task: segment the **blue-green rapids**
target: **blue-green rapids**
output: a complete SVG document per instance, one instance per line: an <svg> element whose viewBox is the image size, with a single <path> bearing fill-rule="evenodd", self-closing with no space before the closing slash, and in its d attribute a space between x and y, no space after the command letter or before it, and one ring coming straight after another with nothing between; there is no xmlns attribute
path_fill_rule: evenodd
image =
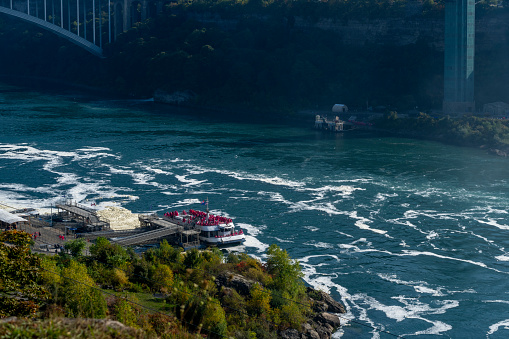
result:
<svg viewBox="0 0 509 339"><path fill-rule="evenodd" d="M509 227L509 160L488 154L483 150L443 145L435 142L352 133L343 135L326 134L312 130L313 116L305 123L275 123L268 117L256 123L242 121L243 110L238 110L238 118L212 117L213 113L167 106L142 101L97 99L75 93L41 92L0 85L0 203L18 207L49 208L65 196L77 202L100 209L112 205L125 207L135 213L164 212L191 208L202 209L200 202L208 198L212 213L230 217L247 235L244 251L263 260L267 247L275 242L301 263L307 284L326 290L346 306L348 313L342 316L343 328L335 337L352 338L388 338L392 336L371 327L403 336L461 338L505 338L509 336Z"/></svg>

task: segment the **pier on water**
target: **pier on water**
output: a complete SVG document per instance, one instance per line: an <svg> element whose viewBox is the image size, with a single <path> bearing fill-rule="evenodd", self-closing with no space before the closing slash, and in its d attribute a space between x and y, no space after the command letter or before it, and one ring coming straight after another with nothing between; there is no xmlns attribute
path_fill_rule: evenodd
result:
<svg viewBox="0 0 509 339"><path fill-rule="evenodd" d="M139 216L141 227L150 231L143 232L114 240L114 242L123 246L127 246L149 244L159 239L166 239L178 244L185 248L190 247L198 247L200 244L199 238L200 230L197 229L191 226L183 226L161 218L155 215L141 215Z"/></svg>
<svg viewBox="0 0 509 339"><path fill-rule="evenodd" d="M348 129L351 129L353 125L351 122L340 120L340 119L337 115L333 120L327 119L328 118L320 115L316 115L315 118L315 123L314 127L317 129L330 131L333 132L342 132Z"/></svg>
<svg viewBox="0 0 509 339"><path fill-rule="evenodd" d="M81 238L92 241L100 237L108 238L113 242L122 246L128 246L154 244L166 239L169 243L181 246L185 249L200 246L199 235L201 231L192 224L183 224L160 217L156 214L138 216L140 227L129 229L115 230L110 227L110 221L97 214L98 211L76 203L69 200L54 205L58 210L55 216L52 212L51 219L45 220L32 209L35 214L26 216L27 209L18 212L12 208L10 213L0 208L0 226L5 229L15 228L22 229L40 230L45 229L44 234L51 230L58 232L68 239L75 238ZM23 218L19 215L23 212Z"/></svg>
<svg viewBox="0 0 509 339"><path fill-rule="evenodd" d="M100 219L95 210L91 209L79 204L75 203L73 205L72 201L68 201L60 204L56 204L56 208L57 208L66 212L68 218L76 220L85 227L86 231L98 231L105 230L110 228L109 221L103 219L105 218Z"/></svg>

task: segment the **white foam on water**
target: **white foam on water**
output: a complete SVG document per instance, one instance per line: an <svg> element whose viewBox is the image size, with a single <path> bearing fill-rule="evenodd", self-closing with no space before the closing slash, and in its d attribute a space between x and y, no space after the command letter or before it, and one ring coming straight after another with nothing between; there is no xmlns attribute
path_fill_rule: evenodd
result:
<svg viewBox="0 0 509 339"><path fill-rule="evenodd" d="M171 163L183 163L181 162L185 163L189 162L192 160L184 159L177 158L173 159L168 159L167 161Z"/></svg>
<svg viewBox="0 0 509 339"><path fill-rule="evenodd" d="M376 197L375 198L375 202L381 202L387 200L387 198L392 198L400 196L396 193L377 193Z"/></svg>
<svg viewBox="0 0 509 339"><path fill-rule="evenodd" d="M107 147L96 147L86 146L83 148L75 149L78 151L82 151L86 152L91 151L91 152L106 151L111 151L111 149Z"/></svg>
<svg viewBox="0 0 509 339"><path fill-rule="evenodd" d="M304 245L313 246L317 248L334 248L335 246L331 244L323 242L309 241L302 244Z"/></svg>
<svg viewBox="0 0 509 339"><path fill-rule="evenodd" d="M318 197L322 197L327 193L336 193L344 198L351 195L354 191L360 190L364 190L366 189L350 186L349 185L333 186L327 185L322 187L316 188L306 188L301 186L296 189L296 191L305 192L312 192L316 193L320 196Z"/></svg>
<svg viewBox="0 0 509 339"><path fill-rule="evenodd" d="M403 240L400 242L400 246L403 247L410 247L410 246L406 244L405 240Z"/></svg>
<svg viewBox="0 0 509 339"><path fill-rule="evenodd" d="M153 176L146 173L135 172L134 170L130 169L128 169L116 168L112 166L108 166L109 170L112 174L118 174L130 176L133 180L134 184L141 185L146 185L158 187L160 186L160 184L156 182L151 182L151 180L155 180Z"/></svg>
<svg viewBox="0 0 509 339"><path fill-rule="evenodd" d="M340 260L338 256L326 254L328 255L314 255L308 256L298 259L304 275L304 281L315 289L323 291L330 294L333 288L341 295L341 301L340 301L345 308L346 314L337 314L340 316L343 325L347 324L349 320L355 319L355 317L352 313L350 304L352 299L346 288L336 283L334 283L332 279L338 278L338 273L318 273L316 268L328 265L326 261L321 262L324 265L313 265L309 264L310 259L328 258L332 258L339 262Z"/></svg>
<svg viewBox="0 0 509 339"><path fill-rule="evenodd" d="M294 213L308 210L309 211L319 211L327 213L330 216L335 215L339 215L344 214L343 212L338 210L331 202L322 203L318 204L307 204L313 201L298 201L300 202L293 203L287 202L290 206L290 212Z"/></svg>
<svg viewBox="0 0 509 339"><path fill-rule="evenodd" d="M395 219L391 219L387 220L387 222L410 227L423 234L427 234L429 233L422 230L408 220L401 220L404 218L397 218Z"/></svg>
<svg viewBox="0 0 509 339"><path fill-rule="evenodd" d="M261 234L263 230L264 230L268 227L265 225L254 226L246 223L242 223L238 222L240 223L236 223L236 226L248 231L249 234L253 236L257 236Z"/></svg>
<svg viewBox="0 0 509 339"><path fill-rule="evenodd" d="M158 174L170 175L174 175L174 173L162 170L162 169L150 167L151 166L144 166L144 169L147 171L152 172Z"/></svg>
<svg viewBox="0 0 509 339"><path fill-rule="evenodd" d="M404 218L407 219L414 219L422 217L427 217L432 219L447 220L455 220L459 215L455 213L441 213L434 210L424 210L420 211L412 210L408 210L404 212Z"/></svg>
<svg viewBox="0 0 509 339"><path fill-rule="evenodd" d="M282 178L278 176L272 177L260 174L258 175L245 172L236 172L228 170L217 169L213 169L194 165L189 166L189 170L199 171L202 173L206 173L210 172L219 174L227 176L241 181L244 180L256 181L266 183L271 185L280 186L292 187L293 188L300 187L304 185L304 183L287 179Z"/></svg>
<svg viewBox="0 0 509 339"><path fill-rule="evenodd" d="M499 261L509 261L509 256L505 255L499 255L501 256L496 256L495 259L497 259Z"/></svg>
<svg viewBox="0 0 509 339"><path fill-rule="evenodd" d="M282 239L277 237L271 237L273 238L279 242L280 243L294 243L294 241L286 239Z"/></svg>
<svg viewBox="0 0 509 339"><path fill-rule="evenodd" d="M175 175L175 178L177 178L177 180L183 183L185 183L186 184L182 186L184 187L197 186L203 183L207 182L207 180L188 179L187 178L186 179L187 175Z"/></svg>
<svg viewBox="0 0 509 339"><path fill-rule="evenodd" d="M445 323L441 321L432 321L428 320L426 321L434 325L430 328L422 331L418 331L412 335L418 336L421 335L439 335L452 329L452 326Z"/></svg>
<svg viewBox="0 0 509 339"><path fill-rule="evenodd" d="M508 319L501 321L494 324L489 327L489 331L487 333L487 338L490 334L491 335L498 331L500 327L503 327L503 329L508 330L509 330L509 319Z"/></svg>
<svg viewBox="0 0 509 339"><path fill-rule="evenodd" d="M354 236L340 231L336 230L334 232L339 234L342 235L346 236L347 237L353 238Z"/></svg>
<svg viewBox="0 0 509 339"><path fill-rule="evenodd" d="M360 300L369 305L368 311L371 310L375 310L383 312L388 318L393 319L399 322L409 319L414 319L423 321L427 323L431 323L433 326L423 331L419 331L413 334L405 334L401 336L429 334L430 335L438 335L444 332L451 330L452 326L440 321L433 321L425 318L426 315L444 314L449 309L460 306L458 300L445 300L435 302L441 306L436 308L422 302L417 298L411 298L403 296L398 296L391 298L398 301L401 305L385 305L374 298L366 295L367 294L358 294L353 296L356 300Z"/></svg>
<svg viewBox="0 0 509 339"><path fill-rule="evenodd" d="M492 206L487 205L485 206L478 206L471 208L473 209L468 210L468 212L475 213L481 212L483 215L490 214L509 214L509 212L508 211L504 209L500 209Z"/></svg>
<svg viewBox="0 0 509 339"><path fill-rule="evenodd" d="M387 231L369 227L367 224L368 222L371 223L372 221L364 217L361 217L357 215L357 211L353 211L349 213L346 214L351 218L356 220L355 225L359 228L364 230L368 230L379 234L386 235Z"/></svg>
<svg viewBox="0 0 509 339"><path fill-rule="evenodd" d="M421 256L419 255L431 256L443 259L463 262L467 263L488 269L500 273L509 274L509 272L505 272L489 267L485 264L481 262L476 262L476 261L458 258L451 257L442 255L427 251L419 252L420 251L403 250L403 254L395 254L393 255L404 256Z"/></svg>
<svg viewBox="0 0 509 339"><path fill-rule="evenodd" d="M262 242L253 236L249 235L246 235L246 241L244 242L244 246L249 247L256 248L256 249L258 253L262 253L266 251L269 247L269 245Z"/></svg>
<svg viewBox="0 0 509 339"><path fill-rule="evenodd" d="M268 195L270 201L282 203L288 205L290 210L289 213L294 213L308 210L321 211L326 213L329 215L340 215L345 213L341 211L338 211L334 205L329 202L318 204L308 204L315 201L318 199L312 200L295 202L295 203L285 199L281 193L277 192L269 192L261 191L257 193L260 195Z"/></svg>
<svg viewBox="0 0 509 339"><path fill-rule="evenodd" d="M56 158L63 157L67 157L74 158L78 154L74 152L53 151L47 150L40 150L27 144L12 145L8 144L0 144L0 158L20 160L29 161L36 161L43 160L47 161L52 160Z"/></svg>
<svg viewBox="0 0 509 339"><path fill-rule="evenodd" d="M182 195L182 187L177 185L173 185L165 184L166 185L161 184L157 187L160 189L160 193L167 195ZM211 193L209 194L213 194L215 193ZM165 191L168 190L170 191Z"/></svg>
<svg viewBox="0 0 509 339"><path fill-rule="evenodd" d="M172 209L174 208L192 205L199 204L201 204L201 201L197 199L183 199L185 200L180 200L174 203L170 204L168 208Z"/></svg>
<svg viewBox="0 0 509 339"><path fill-rule="evenodd" d="M212 189L204 191L199 190L195 190L189 189L191 190L186 189L186 194L193 195L207 196L216 195L221 195L221 194L220 190L212 190ZM230 199L230 197L227 198Z"/></svg>
<svg viewBox="0 0 509 339"><path fill-rule="evenodd" d="M498 303L509 304L509 300L485 300L482 302L489 303Z"/></svg>
<svg viewBox="0 0 509 339"><path fill-rule="evenodd" d="M407 286L413 287L417 293L421 293L430 294L434 296L443 296L447 295L442 292L442 287L435 289L428 287L428 283L424 281L406 281L396 278L398 277L394 274L378 273L377 275L384 280L394 283Z"/></svg>
<svg viewBox="0 0 509 339"><path fill-rule="evenodd" d="M330 257L334 259L339 263L341 261L339 257L336 255L331 254L327 254L325 255L312 255L304 257L300 259L299 258L299 262L305 263L309 262L310 259L326 257ZM313 266L318 267L322 265L328 265L324 263L320 263L322 264L315 265Z"/></svg>
<svg viewBox="0 0 509 339"><path fill-rule="evenodd" d="M303 228L310 230L311 232L315 232L317 231L321 229L313 226L303 226Z"/></svg>
<svg viewBox="0 0 509 339"><path fill-rule="evenodd" d="M487 218L487 221L480 219L473 218L477 221L477 222L498 228L504 230L509 230L509 226L507 225L503 225L499 224L496 220L491 218Z"/></svg>
<svg viewBox="0 0 509 339"><path fill-rule="evenodd" d="M356 179L347 179L331 180L331 182L340 183L369 183L373 181L373 179L369 178L358 178Z"/></svg>
<svg viewBox="0 0 509 339"><path fill-rule="evenodd" d="M439 195L451 196L451 193L442 190L434 187L423 190L416 190L412 191L413 194L427 198L434 196L441 196Z"/></svg>
<svg viewBox="0 0 509 339"><path fill-rule="evenodd" d="M429 240L431 240L439 237L438 233L434 231L430 231L426 237Z"/></svg>

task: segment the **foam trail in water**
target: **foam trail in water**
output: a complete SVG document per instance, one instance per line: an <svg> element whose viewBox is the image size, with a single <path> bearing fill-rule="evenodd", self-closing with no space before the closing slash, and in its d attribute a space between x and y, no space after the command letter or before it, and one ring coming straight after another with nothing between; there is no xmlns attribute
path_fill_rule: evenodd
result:
<svg viewBox="0 0 509 339"><path fill-rule="evenodd" d="M266 251L268 248L270 246L264 243L263 243L256 238L252 236L248 235L246 235L246 241L244 242L244 246L249 247L256 248L258 253L262 253Z"/></svg>
<svg viewBox="0 0 509 339"><path fill-rule="evenodd" d="M442 291L443 288L434 289L429 287L427 282L421 281L405 281L397 278L397 276L393 274L379 273L377 275L384 280L394 283L413 287L417 293L425 293L430 294L434 296L446 296Z"/></svg>
<svg viewBox="0 0 509 339"><path fill-rule="evenodd" d="M375 310L383 312L387 317L395 320L398 322L408 319L417 319L432 324L433 326L425 330L416 332L412 335L420 335L424 334L433 335L438 335L444 332L451 330L452 326L440 321L434 321L424 318L425 315L432 314L443 314L449 309L454 308L459 306L459 302L455 300L450 300L438 301L435 303L442 306L434 308L427 304L423 303L417 298L411 298L400 296L392 298L403 304L403 306L395 305L385 305L375 299L364 294L359 294L354 296L357 299L361 300L369 305L369 310ZM406 334L402 336L411 335L412 334Z"/></svg>
<svg viewBox="0 0 509 339"><path fill-rule="evenodd" d="M196 186L201 184L207 182L207 180L201 180L191 179L187 179L187 175L175 175L178 181L179 181L186 184L182 186L185 187Z"/></svg>
<svg viewBox="0 0 509 339"><path fill-rule="evenodd" d="M196 165L189 165L185 167L189 170L194 170L193 174L211 173L215 173L223 175L239 180L248 180L261 182L277 186L284 186L293 188L300 187L304 185L304 183L281 178L277 176L272 177L264 175L257 175L245 172L236 172L228 170L216 169L204 167Z"/></svg>
<svg viewBox="0 0 509 339"><path fill-rule="evenodd" d="M490 218L486 218L489 220L487 221L479 219L476 219L477 222L488 225L493 226L500 229L505 230L509 230L509 226L507 225L501 225L495 220Z"/></svg>
<svg viewBox="0 0 509 339"><path fill-rule="evenodd" d="M506 319L490 326L487 335L487 337L493 334L498 331L500 327L503 327L505 329L509 328L509 319Z"/></svg>
<svg viewBox="0 0 509 339"><path fill-rule="evenodd" d="M363 217L359 217L357 214L357 211L353 211L347 214L350 218L355 219L356 219L355 226L356 226L361 229L367 230L390 237L391 236L386 235L387 231L369 227L367 224L368 222L372 222L372 221L368 219Z"/></svg>

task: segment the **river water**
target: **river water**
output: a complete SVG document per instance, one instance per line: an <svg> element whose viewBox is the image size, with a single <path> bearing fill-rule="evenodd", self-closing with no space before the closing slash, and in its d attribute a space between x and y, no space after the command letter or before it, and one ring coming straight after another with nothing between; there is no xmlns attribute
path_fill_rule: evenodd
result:
<svg viewBox="0 0 509 339"><path fill-rule="evenodd" d="M209 198L211 211L231 218L247 233L246 252L263 259L268 245L276 243L301 263L307 284L326 290L346 306L348 313L342 316L344 327L335 337L352 338L389 338L399 335L404 337L505 338L509 335L509 216L506 209L509 195L509 160L487 154L481 150L449 146L427 141L356 134L332 135L312 130L313 116L308 123L273 123L268 117L264 123L244 123L241 119L213 118L207 113L156 105L150 102L90 98L76 93L41 92L5 85L0 85L0 203L18 207L49 207L65 196L86 205L95 203L97 208L116 205L141 213L200 208L200 201Z"/></svg>

